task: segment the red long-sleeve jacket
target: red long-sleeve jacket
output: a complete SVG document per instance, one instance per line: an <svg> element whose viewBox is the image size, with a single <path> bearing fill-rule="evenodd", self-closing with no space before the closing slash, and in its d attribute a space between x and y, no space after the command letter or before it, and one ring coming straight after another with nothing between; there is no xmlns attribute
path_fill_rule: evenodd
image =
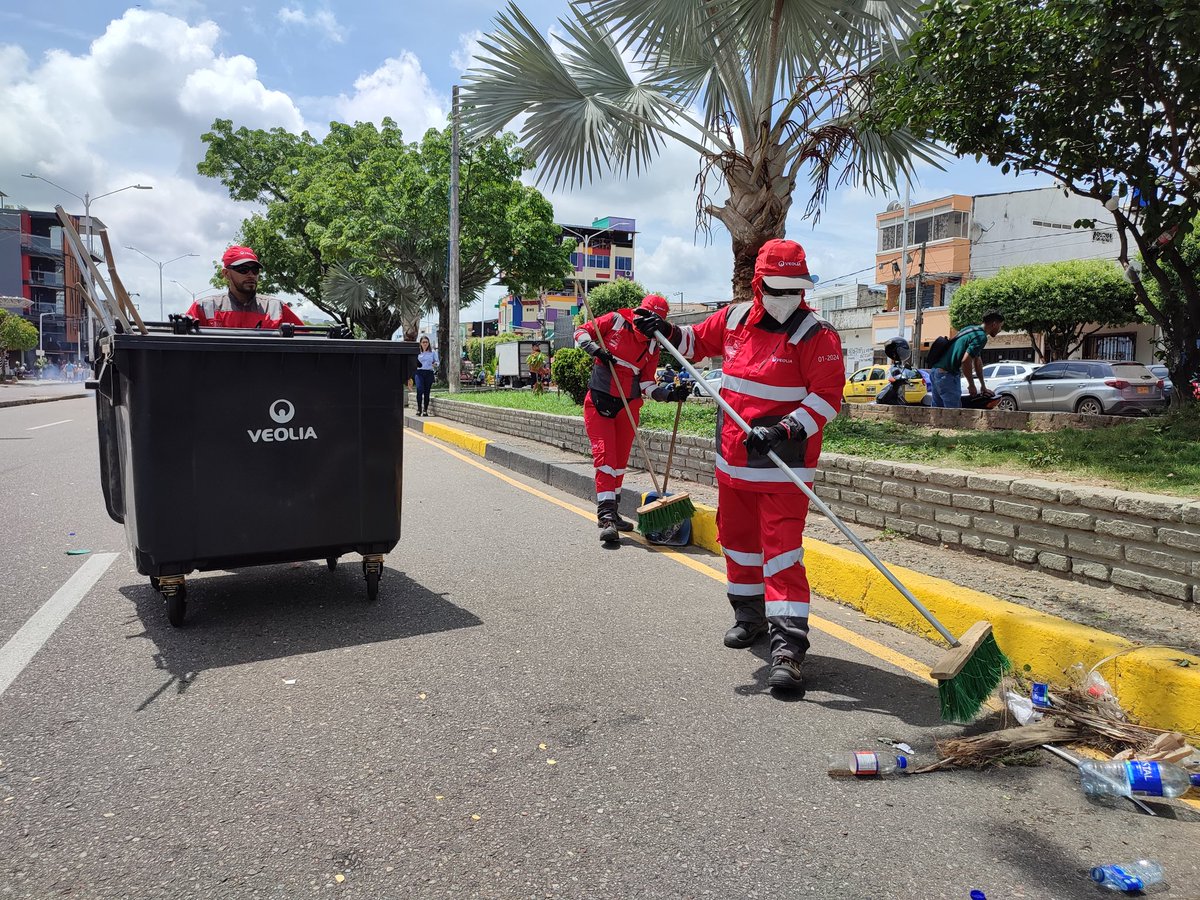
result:
<svg viewBox="0 0 1200 900"><path fill-rule="evenodd" d="M812 483L821 448L823 427L840 409L845 376L840 338L835 329L813 311L802 306L782 325L769 318L760 302L746 302L719 310L697 325L680 328L680 352L694 361L709 356L723 356L721 395L751 426L772 426L786 417L807 436L806 442L784 441L774 450L805 483ZM764 455L749 454L743 443L744 434L737 424L718 411L718 441L716 466L718 482L742 489L767 493L799 493L799 489Z"/></svg>
<svg viewBox="0 0 1200 900"><path fill-rule="evenodd" d="M627 400L637 399L655 387L659 347L633 326L633 310L621 309L580 325L574 332L576 347L589 340L596 341L613 354L617 361L615 368ZM593 366L588 389L617 397L617 391L612 382L611 372L607 363L597 359Z"/></svg>
<svg viewBox="0 0 1200 900"><path fill-rule="evenodd" d="M204 326L235 328L258 328L275 329L282 323L302 325L303 321L285 304L276 297L259 294L252 305L240 306L227 293L202 299L193 302L186 314Z"/></svg>

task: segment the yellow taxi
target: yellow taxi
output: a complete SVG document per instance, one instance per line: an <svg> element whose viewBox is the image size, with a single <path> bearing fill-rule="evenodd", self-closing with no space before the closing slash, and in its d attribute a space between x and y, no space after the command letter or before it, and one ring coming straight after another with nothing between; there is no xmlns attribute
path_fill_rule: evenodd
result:
<svg viewBox="0 0 1200 900"><path fill-rule="evenodd" d="M843 401L850 403L864 403L873 402L876 396L888 383L888 373L889 367L881 365L873 365L856 370L846 381L843 391ZM919 375L909 380L905 395L907 404L920 405L927 392L924 381Z"/></svg>

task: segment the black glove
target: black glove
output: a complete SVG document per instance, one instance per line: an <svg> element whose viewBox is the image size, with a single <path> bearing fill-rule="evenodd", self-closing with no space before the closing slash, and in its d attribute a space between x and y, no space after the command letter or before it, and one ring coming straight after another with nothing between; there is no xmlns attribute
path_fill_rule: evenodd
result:
<svg viewBox="0 0 1200 900"><path fill-rule="evenodd" d="M677 384L670 387L668 398L669 402L681 402L685 400L690 396L691 390L686 384Z"/></svg>
<svg viewBox="0 0 1200 900"><path fill-rule="evenodd" d="M743 442L749 452L765 455L775 448L779 443L791 439L794 432L798 435L803 435L803 431L795 424L786 419L773 426L759 426L752 428L751 432L744 438Z"/></svg>
<svg viewBox="0 0 1200 900"><path fill-rule="evenodd" d="M606 363L615 364L616 360L615 356L606 348L591 339L582 343L579 347L596 359Z"/></svg>
<svg viewBox="0 0 1200 900"><path fill-rule="evenodd" d="M686 400L689 395L689 388L683 385L667 384L656 386L650 393L651 398L660 402L679 402Z"/></svg>

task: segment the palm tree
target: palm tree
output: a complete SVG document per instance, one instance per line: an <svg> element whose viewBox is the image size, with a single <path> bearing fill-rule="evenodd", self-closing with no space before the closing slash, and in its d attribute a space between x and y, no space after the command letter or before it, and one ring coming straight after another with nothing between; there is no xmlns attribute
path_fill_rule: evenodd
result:
<svg viewBox="0 0 1200 900"><path fill-rule="evenodd" d="M496 31L484 38L463 90L464 115L473 136L492 134L520 118L520 140L539 162L541 179L557 187L582 185L607 173L641 172L670 140L692 147L699 156L697 224L706 229L714 217L730 232L734 257L733 296L748 300L755 255L765 240L782 236L798 178L807 171L812 186L805 214L816 219L833 181L884 190L911 173L914 158L937 163L940 153L904 130L873 130L865 126L875 66L896 54L900 40L914 27L919 0L573 0L571 18L559 20L562 34L552 46L513 2L496 20ZM725 187L728 198L718 204L708 191Z"/></svg>
<svg viewBox="0 0 1200 900"><path fill-rule="evenodd" d="M403 329L405 340L415 340L420 318L433 307L433 302L411 275L398 271L380 275L359 275L346 265L336 264L328 269L322 282L322 294L329 303L345 311L346 320L364 330L366 338L389 340L398 329Z"/></svg>

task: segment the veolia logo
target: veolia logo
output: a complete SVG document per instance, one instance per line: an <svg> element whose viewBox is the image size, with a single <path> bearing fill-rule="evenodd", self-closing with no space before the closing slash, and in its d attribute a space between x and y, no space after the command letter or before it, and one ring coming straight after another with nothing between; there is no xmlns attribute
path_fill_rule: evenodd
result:
<svg viewBox="0 0 1200 900"><path fill-rule="evenodd" d="M277 442L316 439L317 435L313 427L283 427L248 430L248 434L252 443L265 442ZM285 399L278 399L269 406L268 411L270 418L281 426L291 422L295 415L295 408L293 403Z"/></svg>
<svg viewBox="0 0 1200 900"><path fill-rule="evenodd" d="M289 423L294 416L295 412L294 405L289 401L285 399L280 399L273 402L269 411L272 419L277 423L282 425Z"/></svg>

